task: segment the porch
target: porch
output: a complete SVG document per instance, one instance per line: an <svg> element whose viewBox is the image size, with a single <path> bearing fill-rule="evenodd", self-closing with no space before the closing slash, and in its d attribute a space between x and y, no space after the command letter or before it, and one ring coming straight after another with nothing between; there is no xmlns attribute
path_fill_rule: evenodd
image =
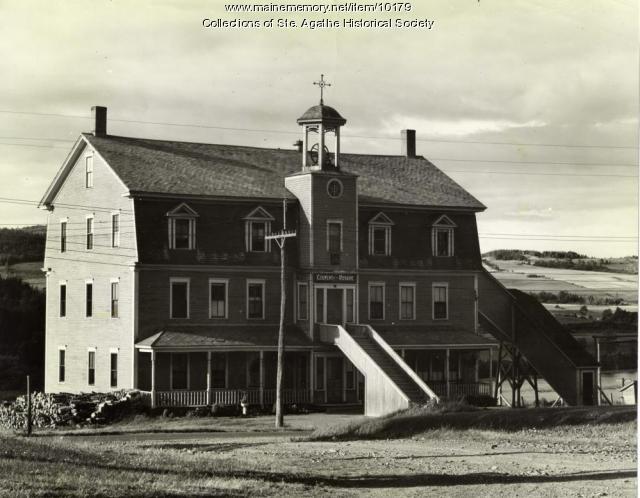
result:
<svg viewBox="0 0 640 498"><path fill-rule="evenodd" d="M276 351L223 351L159 352L153 351L138 351L138 386L152 407L192 407L218 405L239 405L243 401L253 406L269 407L276 401L276 385L277 355ZM284 364L283 391L283 403L288 404L309 404L313 398L310 385L310 352L285 352Z"/></svg>

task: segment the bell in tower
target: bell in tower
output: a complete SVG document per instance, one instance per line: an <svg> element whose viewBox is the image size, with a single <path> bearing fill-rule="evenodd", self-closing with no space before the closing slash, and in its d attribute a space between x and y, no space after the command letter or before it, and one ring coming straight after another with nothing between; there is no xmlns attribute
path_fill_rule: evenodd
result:
<svg viewBox="0 0 640 498"><path fill-rule="evenodd" d="M313 83L320 87L320 104L310 108L296 121L304 128L302 163L303 170L339 170L340 138L340 128L347 122L334 108L324 105L323 98L323 91L326 86L330 86L321 74L321 80ZM334 153L330 151L326 138L332 134L334 138Z"/></svg>

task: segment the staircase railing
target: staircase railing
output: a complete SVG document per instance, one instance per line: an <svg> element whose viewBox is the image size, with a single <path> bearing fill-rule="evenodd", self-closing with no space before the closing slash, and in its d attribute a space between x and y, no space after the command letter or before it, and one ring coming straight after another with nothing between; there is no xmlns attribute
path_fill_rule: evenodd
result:
<svg viewBox="0 0 640 498"><path fill-rule="evenodd" d="M439 397L417 374L414 370L409 367L406 363L380 335L369 324L359 325L365 328L366 332L394 361L432 400L439 401Z"/></svg>
<svg viewBox="0 0 640 498"><path fill-rule="evenodd" d="M319 329L321 341L337 345L350 362L365 376L365 416L382 416L409 407L410 401L408 396L370 356L342 326L334 325L320 324Z"/></svg>

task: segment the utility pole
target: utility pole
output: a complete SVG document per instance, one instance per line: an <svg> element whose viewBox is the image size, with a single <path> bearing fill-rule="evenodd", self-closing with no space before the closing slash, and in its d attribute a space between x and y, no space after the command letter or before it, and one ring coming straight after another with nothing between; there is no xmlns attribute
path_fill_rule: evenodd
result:
<svg viewBox="0 0 640 498"><path fill-rule="evenodd" d="M296 237L296 231L286 231L286 219L287 201L283 198L283 228L281 232L269 235L264 238L267 240L274 240L280 248L281 270L281 292L280 315L278 338L276 392L276 413L275 428L283 428L282 389L284 354L284 321L286 296L285 277L285 243L287 238Z"/></svg>

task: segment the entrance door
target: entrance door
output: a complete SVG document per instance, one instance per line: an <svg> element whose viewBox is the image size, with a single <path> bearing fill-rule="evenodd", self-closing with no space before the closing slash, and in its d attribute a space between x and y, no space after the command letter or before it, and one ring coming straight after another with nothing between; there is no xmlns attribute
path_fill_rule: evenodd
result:
<svg viewBox="0 0 640 498"><path fill-rule="evenodd" d="M582 372L582 404L590 406L590 405L594 405L594 373L590 371Z"/></svg>
<svg viewBox="0 0 640 498"><path fill-rule="evenodd" d="M339 403L343 402L343 361L342 357L326 357L326 373L327 403Z"/></svg>
<svg viewBox="0 0 640 498"><path fill-rule="evenodd" d="M327 324L337 324L342 325L344 324L343 313L343 289L327 289Z"/></svg>

